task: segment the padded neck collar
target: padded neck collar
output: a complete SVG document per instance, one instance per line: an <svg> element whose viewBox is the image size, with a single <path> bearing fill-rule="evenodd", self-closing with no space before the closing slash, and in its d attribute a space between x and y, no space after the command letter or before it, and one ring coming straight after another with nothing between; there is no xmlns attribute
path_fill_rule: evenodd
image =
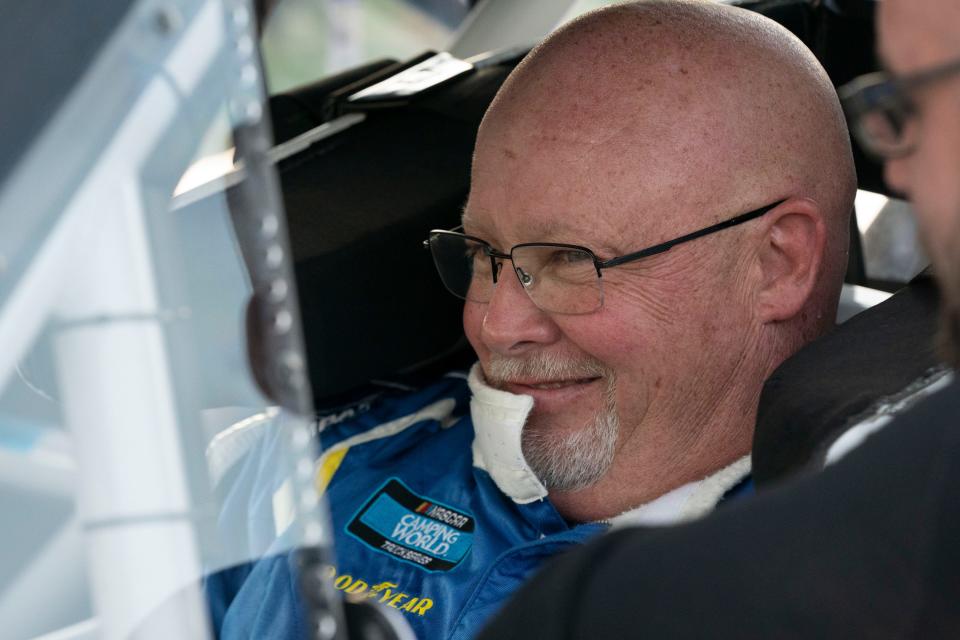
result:
<svg viewBox="0 0 960 640"><path fill-rule="evenodd" d="M521 448L521 431L534 404L531 396L514 394L495 389L486 384L479 362L475 363L469 372L468 383L472 396L470 406L475 435L472 448L474 466L487 471L502 492L519 504L525 504L547 497L547 490L537 478L523 456Z"/></svg>
<svg viewBox="0 0 960 640"><path fill-rule="evenodd" d="M535 475L524 458L521 447L521 431L534 404L532 396L513 394L495 389L486 384L480 365L476 362L469 372L468 383L472 396L470 405L475 435L472 448L474 466L487 471L502 492L519 504L524 504L548 497L548 491ZM679 487L650 502L613 518L608 522L615 526L634 524L658 525L684 521L696 518L711 510L727 491L743 479L750 471L750 457L746 456L705 478Z"/></svg>
<svg viewBox="0 0 960 640"><path fill-rule="evenodd" d="M682 523L702 517L712 510L725 495L749 475L751 467L751 457L746 455L725 467L700 480L696 480L676 488L647 503L611 518L608 522L612 527L635 526L662 526Z"/></svg>

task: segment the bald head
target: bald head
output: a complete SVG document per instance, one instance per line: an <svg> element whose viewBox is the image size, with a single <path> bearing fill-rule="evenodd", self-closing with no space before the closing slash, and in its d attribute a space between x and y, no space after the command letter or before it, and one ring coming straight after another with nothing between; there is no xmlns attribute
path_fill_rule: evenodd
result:
<svg viewBox="0 0 960 640"><path fill-rule="evenodd" d="M846 125L832 84L810 51L783 27L753 12L710 2L675 0L650 0L595 10L562 27L531 52L508 79L488 111L479 131L473 185L476 193L488 178L499 181L503 164L548 164L558 179L554 184L539 183L534 189L590 191L589 199L636 212L655 237L710 224L737 212L789 196L814 200L827 225L821 293L825 308L835 304L846 259L848 222L856 184Z"/></svg>
<svg viewBox="0 0 960 640"><path fill-rule="evenodd" d="M563 394L543 388L524 430L525 443L558 463L542 477L555 477L581 456L574 445L583 440L595 446L599 425L619 424L606 463L593 466L598 481L586 492L550 497L572 519L595 519L618 506L626 508L717 469L749 451L757 399L764 379L795 349L832 325L846 261L847 229L855 188L847 131L833 87L811 54L789 32L753 13L713 3L652 0L600 9L564 26L528 55L506 81L488 111L478 133L470 194L464 216L464 231L504 252L521 243L565 243L588 247L602 260L624 256L777 202L763 217L660 253L565 280L547 270L571 264L553 256L537 268L521 286L506 270L487 300L468 300L464 312L464 329L488 375L508 363L526 367L547 361L568 371ZM574 283L603 300L600 308L586 315L546 313L536 307L535 291L578 296ZM545 375L519 368L524 389Z"/></svg>
<svg viewBox="0 0 960 640"><path fill-rule="evenodd" d="M811 53L791 33L756 13L708 2L653 1L611 7L587 14L556 32L528 56L506 83L488 113L480 132L480 150L491 137L498 138L506 154L512 144L533 144L594 174L612 166L634 174L633 188L654 189L693 206L727 201L734 207L756 201L756 196L800 194L815 199L840 218L848 214L854 179L845 124L832 85Z"/></svg>

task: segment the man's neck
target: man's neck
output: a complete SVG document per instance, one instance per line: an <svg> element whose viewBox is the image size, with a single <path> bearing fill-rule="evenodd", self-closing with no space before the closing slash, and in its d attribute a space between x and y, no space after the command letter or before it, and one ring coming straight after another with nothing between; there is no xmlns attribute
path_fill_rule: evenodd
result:
<svg viewBox="0 0 960 640"><path fill-rule="evenodd" d="M521 504L547 497L568 521L581 522L605 520L647 503L676 488L705 478L749 453L758 398L730 392L711 402L703 400L699 416L693 416L689 406L659 415L647 415L644 424L635 427L630 433L635 436L619 444L611 467L601 479L590 487L576 491L548 491L526 462L521 451L521 433L533 404L531 397L499 391L484 384L476 365L467 377L472 391L471 410L475 433L473 445L474 465L488 472L502 492ZM661 437L650 437L651 432Z"/></svg>
<svg viewBox="0 0 960 640"><path fill-rule="evenodd" d="M692 441L649 444L631 450L629 442L620 448L609 471L593 485L576 491L549 490L549 498L560 514L569 521L582 522L605 520L650 502L671 491L689 483L699 481L734 463L750 453L755 412L738 405L735 411L720 411L707 423L692 431L700 435ZM756 401L747 401L746 406L756 406Z"/></svg>
<svg viewBox="0 0 960 640"><path fill-rule="evenodd" d="M690 483L702 480L727 467L749 454L749 447L696 469L689 468L680 473L648 474L619 474L614 469L592 486L576 491L549 491L549 499L560 514L569 522L587 522L607 520L655 500L667 493Z"/></svg>
<svg viewBox="0 0 960 640"><path fill-rule="evenodd" d="M728 372L723 381L712 379L699 386L703 389L715 389L713 394L700 393L694 401L651 409L644 417L643 423L632 430L626 441L618 444L617 452L609 471L593 485L576 491L560 491L548 488L550 501L567 521L580 522L606 520L650 502L675 489L706 478L750 453L760 392L759 380L764 380L782 360L773 348L763 353L744 353L735 367Z"/></svg>

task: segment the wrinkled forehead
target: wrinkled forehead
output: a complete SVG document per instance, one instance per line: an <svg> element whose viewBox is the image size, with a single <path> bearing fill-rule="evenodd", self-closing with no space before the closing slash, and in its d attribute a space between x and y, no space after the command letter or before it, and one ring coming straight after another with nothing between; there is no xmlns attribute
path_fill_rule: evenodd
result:
<svg viewBox="0 0 960 640"><path fill-rule="evenodd" d="M479 198L471 198L464 210L462 221L465 232L487 241L500 250L506 251L518 244L534 242L558 243L586 246L599 255L610 257L617 254L623 240L623 234L617 232L615 223L605 214L587 209L578 209L574 204L561 208L522 208L510 203L499 205L494 202L485 202ZM643 216L638 216L638 225Z"/></svg>
<svg viewBox="0 0 960 640"><path fill-rule="evenodd" d="M653 243L709 225L737 212L740 206L766 197L770 184L775 191L783 180L783 164L769 158L780 146L775 142L786 135L769 119L751 116L752 105L743 105L740 96L716 94L709 98L685 95L682 87L667 95L662 93L648 102L635 98L630 109L546 109L516 110L498 115L501 119L494 128L485 126L478 137L474 159L467 222L483 222L485 232L499 234L498 242L546 241L585 243L564 233L581 230L583 236L611 242L619 238L635 246ZM735 114L753 123L746 132L730 114ZM551 232L550 237L529 237L539 232Z"/></svg>
<svg viewBox="0 0 960 640"><path fill-rule="evenodd" d="M508 125L485 129L478 138L474 161L470 196L465 209L464 224L468 231L501 244L542 241L584 244L595 250L653 243L714 222L707 203L726 200L730 186L738 184L728 173L729 167L718 165L704 150L693 127L651 117L592 119L545 114L537 120L527 111Z"/></svg>
<svg viewBox="0 0 960 640"><path fill-rule="evenodd" d="M618 181L601 180L595 172L599 169L577 156L562 156L545 152L542 156L517 153L512 157L500 152L476 164L470 196L464 209L463 222L467 232L482 238L503 249L525 242L554 242L587 246L605 258L621 254L639 245L651 244L676 234L671 230L690 226L678 210L664 212L661 198L651 191L641 188L624 190L624 178Z"/></svg>

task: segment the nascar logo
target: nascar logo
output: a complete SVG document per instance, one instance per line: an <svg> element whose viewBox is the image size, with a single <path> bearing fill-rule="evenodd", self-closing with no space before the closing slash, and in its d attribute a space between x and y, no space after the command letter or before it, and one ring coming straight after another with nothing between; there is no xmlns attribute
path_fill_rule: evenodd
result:
<svg viewBox="0 0 960 640"><path fill-rule="evenodd" d="M347 533L376 550L429 571L447 571L455 567L471 549L475 526L473 516L447 505L416 495L397 478L391 478L370 497L346 527Z"/></svg>
<svg viewBox="0 0 960 640"><path fill-rule="evenodd" d="M459 529L463 529L470 520L468 516L463 515L435 504L425 501L416 509L417 513L422 513L433 519L443 522Z"/></svg>

